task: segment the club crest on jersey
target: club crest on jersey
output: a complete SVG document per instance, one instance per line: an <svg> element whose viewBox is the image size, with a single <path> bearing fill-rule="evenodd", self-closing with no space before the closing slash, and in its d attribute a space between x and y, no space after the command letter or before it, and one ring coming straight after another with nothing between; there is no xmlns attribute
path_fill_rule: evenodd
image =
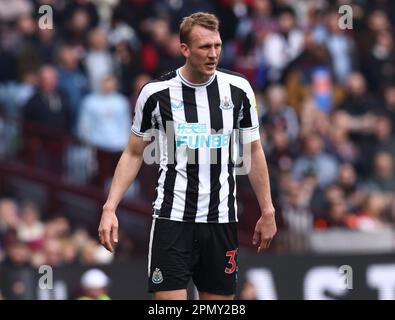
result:
<svg viewBox="0 0 395 320"><path fill-rule="evenodd" d="M229 97L225 96L222 100L221 98L220 104L220 108L224 110L229 110L233 108L234 108L234 106L231 99Z"/></svg>
<svg viewBox="0 0 395 320"><path fill-rule="evenodd" d="M171 102L171 106L172 110L176 111L178 110L182 110L184 109L184 105L183 101L180 101L178 104L172 101Z"/></svg>
<svg viewBox="0 0 395 320"><path fill-rule="evenodd" d="M153 273L152 278L152 282L155 284L159 284L163 282L163 277L161 272L159 268L156 268L154 272Z"/></svg>

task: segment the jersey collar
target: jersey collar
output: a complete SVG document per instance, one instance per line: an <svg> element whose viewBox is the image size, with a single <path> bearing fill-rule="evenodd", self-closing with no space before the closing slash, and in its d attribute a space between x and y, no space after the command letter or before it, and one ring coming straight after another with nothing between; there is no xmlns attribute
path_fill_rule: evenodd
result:
<svg viewBox="0 0 395 320"><path fill-rule="evenodd" d="M212 83L216 75L216 71L212 76L207 82L203 83L198 83L200 84L193 83L189 81L183 77L180 71L180 68L178 68L177 71L177 73L183 83L191 87L202 87L207 86Z"/></svg>

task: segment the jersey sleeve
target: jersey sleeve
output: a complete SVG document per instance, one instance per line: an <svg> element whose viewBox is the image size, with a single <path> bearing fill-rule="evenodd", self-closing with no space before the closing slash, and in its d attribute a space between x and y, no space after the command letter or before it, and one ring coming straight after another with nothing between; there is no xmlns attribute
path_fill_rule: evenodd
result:
<svg viewBox="0 0 395 320"><path fill-rule="evenodd" d="M156 121L154 112L156 105L156 101L150 93L146 85L140 93L136 102L135 109L132 126L132 132L141 137L147 137L151 136L150 130L153 129Z"/></svg>
<svg viewBox="0 0 395 320"><path fill-rule="evenodd" d="M246 81L245 90L245 94L244 94L238 120L239 120L240 138L240 142L244 144L252 142L260 139L259 129L259 125L257 109L255 95L248 81Z"/></svg>

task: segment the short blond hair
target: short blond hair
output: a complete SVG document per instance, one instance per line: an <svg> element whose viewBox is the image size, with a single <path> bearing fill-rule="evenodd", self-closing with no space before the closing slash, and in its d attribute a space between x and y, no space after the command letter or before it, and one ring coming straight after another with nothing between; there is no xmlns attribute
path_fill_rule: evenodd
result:
<svg viewBox="0 0 395 320"><path fill-rule="evenodd" d="M199 12L189 15L191 16L184 17L180 25L180 42L183 43L189 44L189 36L191 31L193 27L197 25L212 31L219 31L219 21L217 17L213 14L208 13L204 12Z"/></svg>

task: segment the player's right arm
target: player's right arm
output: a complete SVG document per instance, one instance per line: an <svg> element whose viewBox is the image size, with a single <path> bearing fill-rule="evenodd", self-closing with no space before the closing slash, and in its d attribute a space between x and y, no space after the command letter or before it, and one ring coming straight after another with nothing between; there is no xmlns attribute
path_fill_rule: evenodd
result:
<svg viewBox="0 0 395 320"><path fill-rule="evenodd" d="M99 234L100 242L105 248L111 252L114 250L114 246L118 241L118 220L116 216L116 210L125 192L133 182L141 166L143 159L143 155L144 149L149 142L144 140L143 138L132 133L130 137L127 145L121 156L116 168L107 200L103 207L101 219L99 227Z"/></svg>
<svg viewBox="0 0 395 320"><path fill-rule="evenodd" d="M114 246L118 241L118 221L116 215L116 210L125 192L133 182L140 169L143 159L144 148L150 143L151 131L155 122L154 110L156 106L156 99L148 99L152 96L148 85L141 90L135 106L135 114L133 119L132 132L127 145L117 165L108 197L106 203L104 204L99 228L99 236L101 244L108 250L113 252Z"/></svg>

